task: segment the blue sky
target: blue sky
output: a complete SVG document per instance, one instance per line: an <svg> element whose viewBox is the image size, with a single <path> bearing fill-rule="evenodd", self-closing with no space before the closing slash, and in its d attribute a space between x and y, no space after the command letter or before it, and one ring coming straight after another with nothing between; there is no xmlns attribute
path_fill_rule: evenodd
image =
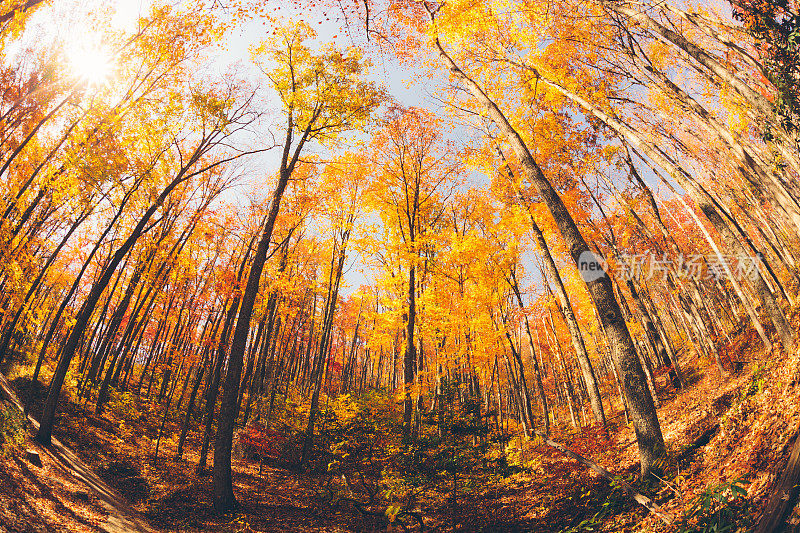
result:
<svg viewBox="0 0 800 533"><path fill-rule="evenodd" d="M402 105L424 107L442 116L442 103L434 97L446 82L444 70L440 76L423 77L408 64L401 64L386 54L379 54L374 42L366 42L360 29L355 26L362 21L351 20L349 33L343 18L334 13L326 14L313 9L301 9L295 2L276 3L270 15L278 19L305 20L318 32L317 41L321 46L332 42L342 48L353 45L364 47L373 62L371 78L383 86L394 99ZM40 34L79 50L87 43L95 45L102 33L95 30L87 14L102 9L116 9L111 23L118 29L135 30L138 15L148 10L152 0L117 0L113 3L96 0L63 0L39 11L32 22L39 28ZM249 49L269 36L269 23L258 18L245 23L242 27L232 30L210 60L205 75L221 74L235 66L244 73L263 78L250 62ZM260 158L257 164L249 169L250 181L260 182L277 168L279 150L274 150ZM354 290L361 284L370 280L359 272L363 262L353 258L355 265L348 271L344 293ZM445 136L456 142L469 142L476 132L459 125L453 125L446 128ZM235 192L225 200L244 207L250 201L244 197L237 198ZM538 278L529 257L525 261L532 279ZM474 174L469 178L472 183L485 183L485 176ZM267 184L263 191L265 196L271 193L271 185ZM61 24L53 24L55 18ZM74 52L67 49L67 55Z"/></svg>

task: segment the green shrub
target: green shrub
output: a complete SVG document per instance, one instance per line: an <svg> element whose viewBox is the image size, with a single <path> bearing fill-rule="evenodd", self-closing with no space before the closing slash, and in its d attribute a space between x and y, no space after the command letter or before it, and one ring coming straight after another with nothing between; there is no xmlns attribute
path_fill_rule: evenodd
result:
<svg viewBox="0 0 800 533"><path fill-rule="evenodd" d="M680 519L680 533L721 533L737 531L743 525L742 520L747 514L747 509L749 502L746 489L743 485L747 480L738 478L730 482L710 487L696 497Z"/></svg>
<svg viewBox="0 0 800 533"><path fill-rule="evenodd" d="M24 417L14 406L4 403L0 403L0 453L7 455L24 443L26 434Z"/></svg>
<svg viewBox="0 0 800 533"><path fill-rule="evenodd" d="M137 405L135 395L130 392L125 392L117 394L112 394L107 404L108 407L115 417L122 420L136 420L139 416L140 411Z"/></svg>

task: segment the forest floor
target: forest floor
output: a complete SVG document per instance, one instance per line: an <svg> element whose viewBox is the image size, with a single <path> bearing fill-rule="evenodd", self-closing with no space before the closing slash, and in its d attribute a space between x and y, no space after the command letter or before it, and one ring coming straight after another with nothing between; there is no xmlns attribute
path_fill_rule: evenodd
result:
<svg viewBox="0 0 800 533"><path fill-rule="evenodd" d="M454 501L447 495L419 502L427 531L529 531L544 532L591 531L677 531L684 516L713 489L739 479L748 492L746 498L722 499L734 514L733 530L753 524L765 502L771 485L784 463L800 427L800 359L797 354L766 353L749 340L738 339L728 355L732 361L749 352L748 363L740 373L720 375L714 368L697 369L697 360L682 362L689 369L694 362L689 388L676 394L661 379L659 416L668 450L663 482L637 486L681 522L667 527L606 482L549 447L532 444L522 452L527 469L479 491L461 495ZM162 439L157 460L154 455L159 418L142 414L138 420L120 420L110 410L96 418L90 409L65 399L55 434L158 531L218 531L242 533L253 531L306 532L387 531L384 517L368 517L349 505L332 506L323 493L324 478L272 465L263 466L242 460L234 461L236 492L242 507L237 513L220 516L211 511L211 476L196 474L200 436L191 433L183 459L175 460L175 438ZM109 506L47 450L41 450L42 468L27 464L23 451L0 458L0 521L8 531L109 531ZM611 427L611 440L606 441L590 428L573 434L562 428L552 436L572 450L598 462L616 474L632 479L638 470L635 440L631 426L620 424ZM13 384L23 397L28 394L29 382L18 377ZM177 428L168 425L166 435L172 435ZM43 398L43 390L35 390L34 397ZM796 508L791 523L799 522ZM40 407L31 407L34 417Z"/></svg>
<svg viewBox="0 0 800 533"><path fill-rule="evenodd" d="M153 531L138 513L132 509L123 496L111 487L67 447L54 438L50 446L41 446L32 439L32 432L38 429L38 423L32 418L24 420L22 404L4 377L0 374L0 402L3 408L15 409L19 412L20 434L15 447L0 455L0 531L33 531L38 532L61 531L122 533L120 532L147 533ZM15 453L23 449L25 454Z"/></svg>

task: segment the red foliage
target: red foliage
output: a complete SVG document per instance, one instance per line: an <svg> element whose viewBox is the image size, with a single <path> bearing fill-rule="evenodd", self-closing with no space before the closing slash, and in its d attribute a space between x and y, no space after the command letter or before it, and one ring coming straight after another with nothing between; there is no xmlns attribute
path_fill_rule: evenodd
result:
<svg viewBox="0 0 800 533"><path fill-rule="evenodd" d="M266 427L260 424L249 424L239 436L239 441L245 454L252 456L264 457L266 456L277 457L285 440L285 436L281 433L274 429Z"/></svg>
<svg viewBox="0 0 800 533"><path fill-rule="evenodd" d="M328 363L329 373L333 374L337 374L341 372L342 370L342 364L331 357L328 358Z"/></svg>

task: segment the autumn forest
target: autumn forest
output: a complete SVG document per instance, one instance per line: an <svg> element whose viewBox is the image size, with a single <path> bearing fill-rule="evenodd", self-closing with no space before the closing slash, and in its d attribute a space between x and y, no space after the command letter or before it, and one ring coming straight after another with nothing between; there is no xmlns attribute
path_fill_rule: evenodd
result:
<svg viewBox="0 0 800 533"><path fill-rule="evenodd" d="M384 532L800 532L800 353L800 7L795 0L292 0L0 0L0 532Z"/></svg>

